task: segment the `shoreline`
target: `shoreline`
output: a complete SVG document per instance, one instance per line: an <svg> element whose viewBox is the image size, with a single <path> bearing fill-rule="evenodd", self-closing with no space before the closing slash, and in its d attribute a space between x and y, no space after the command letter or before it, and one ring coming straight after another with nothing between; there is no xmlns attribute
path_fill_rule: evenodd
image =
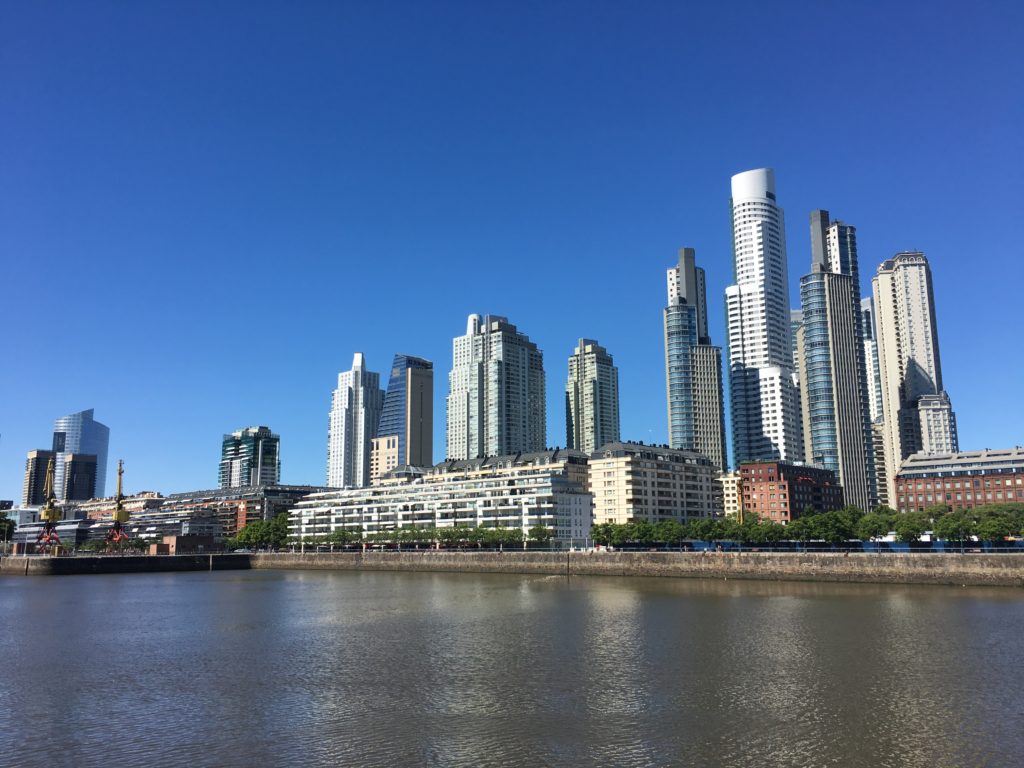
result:
<svg viewBox="0 0 1024 768"><path fill-rule="evenodd" d="M3 557L0 561L0 575L29 576L208 571L217 570L347 570L537 574L575 576L651 576L673 578L741 579L745 580L1024 587L1024 554L892 553L636 552L559 552L414 550L397 552L278 553L254 554L207 554L163 556Z"/></svg>

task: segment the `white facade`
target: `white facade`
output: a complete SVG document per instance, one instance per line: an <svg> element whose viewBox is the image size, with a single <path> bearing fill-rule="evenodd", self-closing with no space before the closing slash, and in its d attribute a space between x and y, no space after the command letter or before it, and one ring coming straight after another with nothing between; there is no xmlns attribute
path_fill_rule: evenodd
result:
<svg viewBox="0 0 1024 768"><path fill-rule="evenodd" d="M741 476L739 471L719 475L716 481L721 488L722 512L726 518L736 519L740 518L742 497L741 490Z"/></svg>
<svg viewBox="0 0 1024 768"><path fill-rule="evenodd" d="M566 389L566 446L571 449L577 449L589 454L606 443L619 441L620 433L618 371L606 349L589 339L581 339L568 362L569 371Z"/></svg>
<svg viewBox="0 0 1024 768"><path fill-rule="evenodd" d="M872 422L882 418L882 398L874 304L873 298L869 296L861 299L861 326L863 341L868 390L868 398L870 418Z"/></svg>
<svg viewBox="0 0 1024 768"><path fill-rule="evenodd" d="M958 440L955 417L948 394L943 392L935 395L923 395L918 402L919 419L921 426L921 452L925 454L950 454L958 452Z"/></svg>
<svg viewBox="0 0 1024 768"><path fill-rule="evenodd" d="M771 169L758 169L732 176L732 216L736 283L726 288L726 309L729 338L730 389L735 463L752 460L802 460L803 451L798 392L794 378L785 236L782 210L776 204L774 174Z"/></svg>
<svg viewBox="0 0 1024 768"><path fill-rule="evenodd" d="M449 376L449 393L447 401L447 459L468 459L546 449L546 418L545 385L542 351L504 317L472 315L468 317L466 334L453 340L453 364Z"/></svg>
<svg viewBox="0 0 1024 768"><path fill-rule="evenodd" d="M375 437L383 405L384 393L380 386L379 373L367 371L363 354L355 353L352 370L339 373L337 389L333 392L329 423L327 471L327 485L335 488L368 486L370 478L370 459L371 441Z"/></svg>
<svg viewBox="0 0 1024 768"><path fill-rule="evenodd" d="M379 484L368 488L337 490L313 494L299 501L290 513L289 530L293 538L324 537L335 531L360 529L366 534L407 528L442 528L458 526L519 529L526 535L536 524L550 528L556 541L583 540L589 536L592 523L592 501L587 489L587 457L580 452L564 449L464 461L450 461L428 468L382 479Z"/></svg>
<svg viewBox="0 0 1024 768"><path fill-rule="evenodd" d="M928 261L921 252L903 252L881 264L873 282L880 375L882 388L883 432L888 498L896 498L895 480L902 460L925 449L919 404L922 397L943 394L941 369L931 276ZM945 446L940 450L956 452L955 432L950 430L946 439L928 438L933 444ZM955 425L950 405L947 423Z"/></svg>

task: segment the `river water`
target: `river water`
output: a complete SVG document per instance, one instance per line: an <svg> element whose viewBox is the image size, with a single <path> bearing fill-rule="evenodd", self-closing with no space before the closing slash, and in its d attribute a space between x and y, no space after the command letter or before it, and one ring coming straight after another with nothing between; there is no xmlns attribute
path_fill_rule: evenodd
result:
<svg viewBox="0 0 1024 768"><path fill-rule="evenodd" d="M241 571L212 573L0 578L0 766L451 766L1021 766L1024 760L1024 592L1012 589L877 586L625 578L451 574Z"/></svg>

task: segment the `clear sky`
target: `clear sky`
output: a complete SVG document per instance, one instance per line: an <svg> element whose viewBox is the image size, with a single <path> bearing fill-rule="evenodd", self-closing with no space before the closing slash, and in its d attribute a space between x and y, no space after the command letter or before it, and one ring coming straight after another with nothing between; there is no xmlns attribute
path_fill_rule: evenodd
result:
<svg viewBox="0 0 1024 768"><path fill-rule="evenodd" d="M0 285L3 291L0 393L0 498L20 499L25 451L49 446L54 418L90 406L111 431L108 489L119 457L126 461L126 490L178 491L216 486L221 433L260 423L281 434L284 482L320 484L325 480L327 413L337 374L362 350L371 369L385 374L395 351L435 361L435 458L444 458L444 408L452 342L472 312L506 315L544 350L547 373L549 445L563 445L566 361L578 337L595 338L609 349L620 369L623 438L659 442L667 440L662 329L666 271L680 246L693 246L707 271L711 334L724 346L723 289L732 280L729 176L754 167L775 167L779 202L786 212L791 299L810 262L808 215L816 207L857 226L864 293L878 264L901 249L925 250L933 269L944 378L957 412L962 449L1024 444L1024 357L1021 342L1024 63L1021 3L319 2L32 2L0 4Z"/></svg>

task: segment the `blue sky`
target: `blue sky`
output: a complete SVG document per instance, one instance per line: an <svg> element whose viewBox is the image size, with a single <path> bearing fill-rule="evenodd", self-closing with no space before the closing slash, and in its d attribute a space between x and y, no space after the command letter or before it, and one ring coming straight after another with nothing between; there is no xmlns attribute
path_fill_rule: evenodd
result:
<svg viewBox="0 0 1024 768"><path fill-rule="evenodd" d="M435 456L441 459L451 342L471 312L505 314L543 349L548 377L548 442L563 446L566 359L580 336L598 339L614 355L620 374L624 438L666 441L661 311L665 300L664 274L681 246L693 246L707 273L713 342L724 344L723 289L731 281L729 177L750 167L773 166L786 217L792 305L809 262L808 213L819 206L857 227L864 291L879 262L902 249L923 249L932 263L945 385L954 401L963 449L1024 444L1024 374L1018 306L1022 283L1024 59L1019 47L1024 11L1015 3L473 3L9 2L0 7L0 270L4 315L0 345L0 498L20 498L25 451L48 446L54 418L90 406L111 429L109 479L119 457L126 462L126 490L177 491L215 486L221 434L260 423L281 433L284 482L324 482L327 414L336 376L362 350L371 369L385 372L395 351L435 361Z"/></svg>

